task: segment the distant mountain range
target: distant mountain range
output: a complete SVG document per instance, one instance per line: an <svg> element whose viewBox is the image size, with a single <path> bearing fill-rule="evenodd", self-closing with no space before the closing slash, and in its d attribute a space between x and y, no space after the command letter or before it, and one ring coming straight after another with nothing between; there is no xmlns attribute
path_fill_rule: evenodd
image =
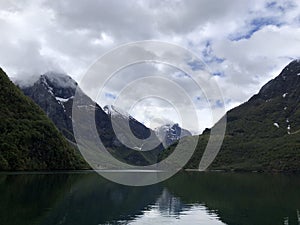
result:
<svg viewBox="0 0 300 225"><path fill-rule="evenodd" d="M278 76L270 81L262 87L259 93L250 98L247 102L231 110L227 114L227 125L225 139L218 155L210 167L210 169L238 170L245 171L294 172L300 172L300 60L294 60L286 66ZM210 131L208 128L200 137L198 147L189 163L186 166L186 168L198 168L199 163L209 136Z"/></svg>
<svg viewBox="0 0 300 225"><path fill-rule="evenodd" d="M155 132L160 141L162 142L164 147L166 148L173 144L181 138L188 136L192 136L192 135L189 131L184 129L180 127L178 123L174 123L176 124L168 124L155 128Z"/></svg>
<svg viewBox="0 0 300 225"><path fill-rule="evenodd" d="M39 105L58 128L69 141L75 143L72 124L72 109L73 99L78 85L71 77L64 74L50 72L40 76L32 85L19 85L25 95L31 98L35 103ZM130 116L123 115L119 113L113 115L109 112L105 112L101 107L86 95L82 90L78 88L81 93L82 103L81 107L84 107L95 111L95 121L99 136L104 145L108 148L115 157L126 162L137 165L146 165L155 163L158 152L163 150L163 145L159 146L151 152L145 152L139 151L129 148L122 144L125 141L129 138L125 130L117 137L113 129L112 121L116 121L121 128L129 123L131 130L136 137L140 139L147 139L153 131L142 124ZM111 116L117 117L115 120L111 120ZM84 122L79 125L84 127Z"/></svg>
<svg viewBox="0 0 300 225"><path fill-rule="evenodd" d="M159 129L159 132L151 130L135 119L126 112L114 106L105 106L103 109L86 95L79 89L82 94L83 101L82 106L96 111L95 121L98 129L99 136L104 144L111 152L114 156L126 162L137 165L146 165L155 163L158 155L160 151L172 144L181 137L187 135L191 135L188 131L181 129L178 124L170 126L166 125L164 129ZM23 92L42 108L47 115L62 133L70 142L75 144L75 140L72 125L72 107L74 95L78 85L70 76L59 73L49 72L37 78L37 80L30 85L21 85L22 82L14 81L20 87ZM127 123L136 138L146 140L143 145L131 143L132 146L127 147L122 143L127 143L132 142L125 127ZM158 143L163 142L159 145L152 151L146 152L141 151L153 142ZM117 124L121 131L117 137L114 131L112 122ZM152 140L146 139L151 135Z"/></svg>
<svg viewBox="0 0 300 225"><path fill-rule="evenodd" d="M80 93L81 107L95 112L95 121L99 137L112 155L122 161L135 165L147 165L155 163L170 154L179 139L191 135L189 131L180 128L178 124L167 124L153 130L148 128L128 114L115 106L105 106L103 109L85 94L71 77L64 74L50 72L40 76L30 85L19 85L23 92L13 85L2 70L0 76L1 87L0 94L0 124L0 170L67 169L81 168L86 167L79 155L74 151L75 141L72 126L72 106L76 87ZM300 172L300 60L294 60L282 70L279 76L265 84L258 93L241 105L227 112L227 128L223 144L219 153L209 169L235 170L244 171ZM199 137L198 145L195 152L185 168L198 168L198 166L209 137L210 129L206 129ZM128 123L133 135L145 141L143 144L131 143L133 148L126 147L122 142L130 140L125 127ZM151 141L161 143L151 151L143 151ZM113 128L116 124L121 130L121 135L116 136ZM83 120L80 126L88 132L89 125ZM52 120L58 129L47 119L46 115ZM61 136L58 130L67 138L68 142ZM23 93L33 100L37 105L23 95ZM154 138L146 141L149 136ZM168 149L164 149L171 145Z"/></svg>

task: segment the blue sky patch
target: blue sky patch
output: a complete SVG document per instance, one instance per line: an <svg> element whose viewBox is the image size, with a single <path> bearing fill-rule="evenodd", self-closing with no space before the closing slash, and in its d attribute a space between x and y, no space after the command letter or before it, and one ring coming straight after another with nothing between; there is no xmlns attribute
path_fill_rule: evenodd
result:
<svg viewBox="0 0 300 225"><path fill-rule="evenodd" d="M212 73L214 77L215 76L220 76L220 77L224 76L224 73L220 71L217 71Z"/></svg>
<svg viewBox="0 0 300 225"><path fill-rule="evenodd" d="M179 71L175 73L174 72L173 77L178 78L187 78L191 76L181 71Z"/></svg>
<svg viewBox="0 0 300 225"><path fill-rule="evenodd" d="M214 106L218 108L220 108L224 107L224 103L220 100L219 100L215 101L215 102Z"/></svg>
<svg viewBox="0 0 300 225"><path fill-rule="evenodd" d="M282 4L281 4L276 1L269 1L271 2L267 2L265 7L270 10L271 10L284 13L289 10L294 8L295 7L296 7L295 3L291 1L286 1Z"/></svg>
<svg viewBox="0 0 300 225"><path fill-rule="evenodd" d="M106 92L105 95L106 98L111 99L116 99L116 95L112 94L113 93Z"/></svg>
<svg viewBox="0 0 300 225"><path fill-rule="evenodd" d="M205 65L203 64L204 63L197 60L195 60L193 61L187 62L187 63L193 71L202 70L205 68Z"/></svg>
<svg viewBox="0 0 300 225"><path fill-rule="evenodd" d="M246 32L242 33L240 33L238 32L230 35L229 38L232 41L238 41L242 39L248 39L256 32L260 30L264 27L269 25L273 25L279 27L280 27L285 24L284 23L280 21L280 19L276 17L257 17L259 18L255 18L248 23L247 27L249 27Z"/></svg>
<svg viewBox="0 0 300 225"><path fill-rule="evenodd" d="M218 63L218 64L223 62L225 59L217 57L218 56L214 55L212 48L212 44L210 40L206 41L205 47L202 51L201 53L202 53L203 58L204 62L208 64L213 63Z"/></svg>

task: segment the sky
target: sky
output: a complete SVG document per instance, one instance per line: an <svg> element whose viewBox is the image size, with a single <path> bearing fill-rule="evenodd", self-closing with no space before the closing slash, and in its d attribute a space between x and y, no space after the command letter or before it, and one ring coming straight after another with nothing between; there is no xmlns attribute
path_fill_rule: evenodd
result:
<svg viewBox="0 0 300 225"><path fill-rule="evenodd" d="M95 62L104 54L121 45L137 41L150 40L164 41L187 49L200 58L221 90L225 104L220 104L219 100L214 101L213 107L224 107L228 110L246 101L268 81L278 75L285 65L293 59L300 57L300 3L296 0L280 0L276 1L264 0L148 0L125 0L92 0L88 1L78 0L59 0L55 1L37 0L0 0L0 66L11 76L28 82L32 76L51 71L67 73L79 82ZM135 79L151 76L161 75L173 81L186 90L194 103L199 119L197 125L190 120L185 127L195 133L199 133L206 127L210 127L216 121L211 117L210 99L203 98L204 94L194 86L189 75L167 65L156 63L145 63L141 65L132 65L116 73L100 99L96 99L101 106L114 103L123 87ZM146 125L153 128L165 123L182 122L176 108L185 108L185 101L169 102L162 98L149 97L141 100L130 108L129 113ZM128 96L136 99L143 94L146 89L152 86L148 83L144 83L142 88L136 89L134 94ZM202 70L202 63L186 61L194 71ZM92 82L82 89L92 96L91 90L96 91ZM177 91L173 89L164 92Z"/></svg>

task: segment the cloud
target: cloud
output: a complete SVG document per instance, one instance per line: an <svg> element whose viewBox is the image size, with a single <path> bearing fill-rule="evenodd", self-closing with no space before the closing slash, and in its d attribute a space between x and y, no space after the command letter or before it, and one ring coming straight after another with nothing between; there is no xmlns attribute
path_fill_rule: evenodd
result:
<svg viewBox="0 0 300 225"><path fill-rule="evenodd" d="M288 26L279 27L275 26L267 26L258 31L249 39L245 39L238 41L222 40L214 45L214 50L218 56L226 58L226 60L221 64L222 70L225 75L219 78L219 82L226 97L239 102L244 101L252 95L257 92L262 85L279 74L281 69L293 58L299 58L300 54L296 47L292 47L299 45L300 41L299 37L300 33L300 28Z"/></svg>
<svg viewBox="0 0 300 225"><path fill-rule="evenodd" d="M75 79L79 81L92 64L103 54L124 43L151 39L165 41L183 46L193 52L205 62L214 78L218 83L223 93L227 110L235 106L251 97L268 80L278 74L285 64L289 62L291 58L298 58L300 54L297 50L300 40L300 9L299 2L295 0L264 1L260 0L249 1L243 0L186 0L120 1L116 0L74 1L70 0L58 1L42 0L24 1L10 0L0 2L0 65L12 77L27 81L34 75L41 74L51 70L68 73ZM202 120L206 119L205 126L212 125L203 93L191 82L189 75L161 65L136 65L119 73L106 88L106 98L99 104L104 105L114 99L126 84L136 79L162 74L188 91L201 115L205 115ZM159 115L169 114L171 117L162 116L154 121L179 120L163 102L156 103L151 112L143 113L146 107L140 106L139 118L145 121L155 117L155 111ZM193 59L184 59L191 70L200 71L207 67ZM83 89L93 96L98 90L93 79ZM148 52L141 53L140 48L125 54L128 58L143 54L152 54ZM145 93L146 88L152 89L151 85L145 83L146 87L135 90L135 94L141 96ZM163 57L176 57L179 53L173 52L167 52ZM175 104L184 105L184 101L176 99ZM215 105L219 105L218 99L211 98ZM195 100L199 97L200 101Z"/></svg>

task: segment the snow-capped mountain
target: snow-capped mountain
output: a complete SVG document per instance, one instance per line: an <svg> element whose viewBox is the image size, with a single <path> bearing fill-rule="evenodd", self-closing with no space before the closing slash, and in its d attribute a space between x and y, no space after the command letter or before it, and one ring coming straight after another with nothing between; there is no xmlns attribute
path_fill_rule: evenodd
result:
<svg viewBox="0 0 300 225"><path fill-rule="evenodd" d="M128 123L129 121L129 126L131 131L134 135L136 137L143 140L146 139L140 146L134 146L133 145L134 149L141 150L150 148L151 149L152 144L157 143L161 143L160 139L158 138L154 130L148 128L144 125L138 121L122 109L113 105L106 105L103 109L111 119L112 122L117 123L118 128L119 127L125 127ZM158 147L163 150L163 145L162 144ZM124 138L126 138L126 135L124 131Z"/></svg>
<svg viewBox="0 0 300 225"><path fill-rule="evenodd" d="M173 123L175 124L166 124L161 126L154 129L154 133L166 149L168 147L177 141L181 138L187 136L192 136L192 135L189 131L184 129L180 127L178 123ZM103 109L106 113L112 117L117 118L122 118L131 121L136 121L133 117L123 110L113 105L106 105ZM138 136L138 133L134 135Z"/></svg>
<svg viewBox="0 0 300 225"><path fill-rule="evenodd" d="M174 124L167 124L160 127L155 128L155 132L158 137L165 147L167 147L171 145L177 141L181 138L186 136L190 136L192 135L189 131L184 129L179 126L180 125L176 123Z"/></svg>
<svg viewBox="0 0 300 225"><path fill-rule="evenodd" d="M47 115L55 124L59 130L63 133L65 137L73 142L75 141L73 134L71 114L72 99L74 95L76 90L77 84L71 77L63 74L50 72L36 78L36 81L31 85L23 85L17 81L15 83L21 88L25 95L29 96L31 98L44 110Z"/></svg>
<svg viewBox="0 0 300 225"><path fill-rule="evenodd" d="M0 67L0 118L0 130L0 170L9 171L23 171L44 170L79 169L88 168L79 156L60 133L51 121L42 111L39 106L25 96L9 79L5 72Z"/></svg>
<svg viewBox="0 0 300 225"><path fill-rule="evenodd" d="M74 143L75 141L72 125L72 109L73 99L78 85L70 76L59 73L49 72L38 77L36 81L31 85L23 85L17 81L15 83L21 88L25 95L26 95L33 99L45 112L67 139ZM106 147L115 150L111 150L114 152L121 149L122 153L118 152L118 157L125 161L136 164L141 165L149 164L148 158L143 155L148 154L153 154L151 152L140 154L138 152L128 148L123 145L124 141L128 136L127 132L125 131L117 136L115 135L112 124L111 116L118 116L116 121L121 129L123 125L129 123L131 131L138 139L147 139L153 131L142 124L129 115L114 107L105 107L105 111L96 103L86 95L79 89L82 92L80 102L82 102L81 106L90 111L95 111L95 121L99 136ZM153 151L161 151L163 148L162 144ZM84 127L84 122L80 125ZM136 146L138 149L140 146ZM124 139L123 141L119 139Z"/></svg>

